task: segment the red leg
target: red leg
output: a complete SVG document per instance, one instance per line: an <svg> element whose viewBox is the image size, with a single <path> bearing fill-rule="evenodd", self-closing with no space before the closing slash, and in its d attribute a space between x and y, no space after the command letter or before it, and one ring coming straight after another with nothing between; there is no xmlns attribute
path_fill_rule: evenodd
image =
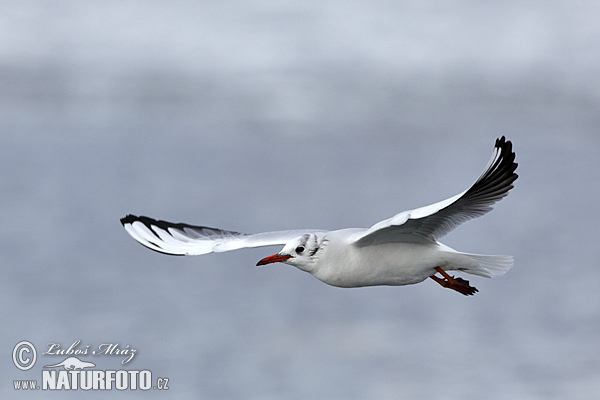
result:
<svg viewBox="0 0 600 400"><path fill-rule="evenodd" d="M440 278L435 275L430 276L432 279L442 286L456 291L464 295L473 295L478 291L476 288L469 285L469 281L463 279L459 277L455 278L449 275L440 267L436 267L435 270L441 274L444 278Z"/></svg>

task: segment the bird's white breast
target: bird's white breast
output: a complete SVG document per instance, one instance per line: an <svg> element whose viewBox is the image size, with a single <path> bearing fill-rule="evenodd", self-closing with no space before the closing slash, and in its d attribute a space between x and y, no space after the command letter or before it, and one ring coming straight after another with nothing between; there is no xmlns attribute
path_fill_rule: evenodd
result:
<svg viewBox="0 0 600 400"><path fill-rule="evenodd" d="M434 268L445 263L437 245L429 245L406 243L391 243L360 247L351 244L344 240L337 240L333 237L311 273L320 280L330 285L342 287L354 287L380 285L402 285L418 283L434 273Z"/></svg>

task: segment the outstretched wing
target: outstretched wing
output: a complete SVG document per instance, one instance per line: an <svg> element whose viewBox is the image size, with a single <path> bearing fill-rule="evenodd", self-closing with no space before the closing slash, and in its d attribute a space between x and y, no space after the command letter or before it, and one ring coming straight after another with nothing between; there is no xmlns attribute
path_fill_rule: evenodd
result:
<svg viewBox="0 0 600 400"><path fill-rule="evenodd" d="M120 220L126 231L137 241L148 248L161 253L173 255L199 255L214 252L223 252L243 248L285 244L289 241L304 234L318 232L314 230L296 230L269 232L254 234L248 234L207 227L190 225L182 223L173 223L142 216L128 215Z"/></svg>
<svg viewBox="0 0 600 400"><path fill-rule="evenodd" d="M514 162L515 154L512 150L512 144L503 137L496 140L494 152L486 168L474 184L467 190L446 200L424 207L402 212L386 220L379 222L355 239L354 244L361 247L376 244L395 242L433 243L463 222L483 215L492 209L492 205L507 195L518 176L515 172L518 164Z"/></svg>

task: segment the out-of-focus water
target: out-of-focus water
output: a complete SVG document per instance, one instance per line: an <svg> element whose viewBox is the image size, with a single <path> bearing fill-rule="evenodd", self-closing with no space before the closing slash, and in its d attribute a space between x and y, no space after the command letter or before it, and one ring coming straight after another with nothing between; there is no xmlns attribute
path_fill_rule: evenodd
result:
<svg viewBox="0 0 600 400"><path fill-rule="evenodd" d="M600 391L600 303L598 295L598 148L600 144L600 8L596 2L413 3L377 1L367 3L271 1L237 2L80 2L0 1L0 240L1 392L3 398L86 397L212 399L595 399ZM491 214L460 227L442 242L468 252L515 255L515 267L504 277L492 280L467 277L481 291L471 299L441 288L432 281L409 287L346 289L332 288L287 265L254 268L256 261L279 248L264 248L187 258L162 256L137 245L123 230L118 219L129 213L247 232L300 228L365 227L403 210L433 203L462 191L476 179L491 154L495 138L504 135L513 141L519 164L516 188ZM41 354L51 342L67 347L77 339L85 344L118 343L138 350L134 360L122 368L114 356L81 357L104 369L150 369L155 377L169 377L169 391L14 391L14 379L41 379L41 367L65 358ZM15 343L29 339L38 349L38 364L28 372L17 370L10 359Z"/></svg>

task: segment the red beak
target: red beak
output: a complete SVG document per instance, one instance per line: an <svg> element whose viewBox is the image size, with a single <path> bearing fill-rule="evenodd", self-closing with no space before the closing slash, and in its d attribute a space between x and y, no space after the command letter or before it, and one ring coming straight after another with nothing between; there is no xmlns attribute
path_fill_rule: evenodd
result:
<svg viewBox="0 0 600 400"><path fill-rule="evenodd" d="M257 266L266 265L266 264L278 262L282 262L292 257L291 255L287 255L275 254L276 255L269 256L262 259L255 265Z"/></svg>

